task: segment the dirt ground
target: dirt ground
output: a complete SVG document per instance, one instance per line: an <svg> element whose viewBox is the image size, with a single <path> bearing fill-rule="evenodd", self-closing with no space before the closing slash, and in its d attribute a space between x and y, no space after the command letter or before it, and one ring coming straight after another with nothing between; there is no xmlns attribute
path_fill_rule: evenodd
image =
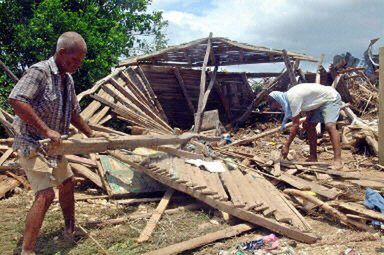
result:
<svg viewBox="0 0 384 255"><path fill-rule="evenodd" d="M212 209L179 212L171 215L166 214L160 221L150 241L140 245L135 242L148 219L142 219L128 220L122 224L105 226L101 228L93 227L89 222L100 220L113 219L133 214L152 212L156 207L156 203L127 206L119 205L114 201L108 201L104 199L77 201L76 210L77 223L87 229L91 236L107 249L109 254L139 254L226 228L230 224L223 220L218 212ZM309 245L301 243L279 236L281 246L291 246L296 254L315 254L330 255L339 254L349 248L353 248L360 254L384 254L384 237L378 232L372 234L353 230L337 222L322 212L315 210L310 215L303 213L308 222L313 228L313 232L321 238L317 243ZM0 254L20 254L25 217L33 199L31 191L20 191L20 192L0 201ZM58 203L54 203L47 213L37 245L37 254L103 254L90 237L85 237L74 243L64 240L62 235L63 221L60 208ZM218 241L195 250L186 252L183 254L218 254L222 251L230 251L236 248L239 243L257 239L271 233L267 230L256 227L253 231L225 240ZM349 150L343 150L342 154L347 169L384 178L384 174L376 166L378 158L372 157L364 149L358 153L353 153ZM243 146L238 149L263 157L268 158L270 150L279 148L283 138L277 134L258 141L252 146ZM359 201L364 201L364 188L341 182L348 194L344 194L343 198ZM296 160L304 160L308 152L306 144L301 140L295 140L291 148L296 152ZM319 160L332 162L332 152L327 142L319 146ZM243 136L251 136L255 129L238 131L236 140ZM180 202L172 202L168 208L173 208L179 206ZM183 202L187 204L194 202L194 200Z"/></svg>
<svg viewBox="0 0 384 255"><path fill-rule="evenodd" d="M100 228L90 227L88 223L92 221L117 218L125 215L149 212L156 207L155 203L130 206L117 205L113 201L99 200L78 201L76 207L77 222L88 230L95 239L112 254L139 254L185 240L228 227L228 224L213 211L200 210L196 211L186 211L164 216L157 227L153 236L148 243L140 245L136 244L135 240L145 225L147 219L130 220L122 224ZM379 234L371 234L352 230L320 214L305 217L313 228L314 232L322 238L319 242L310 245L300 243L284 238L280 239L282 245L291 245L297 254L318 254L329 255L338 254L348 248L353 248L361 254L384 254L383 241ZM75 244L63 239L62 234L63 220L59 206L56 202L48 211L37 245L37 254L103 254L89 237L84 237ZM32 200L32 192L23 192L10 198L0 201L0 210L2 214L0 221L0 254L19 254L21 245L25 216ZM222 250L234 250L239 243L258 239L261 235L269 235L270 231L255 227L255 230L239 236L211 244L183 254L218 254ZM178 206L174 204L170 207Z"/></svg>

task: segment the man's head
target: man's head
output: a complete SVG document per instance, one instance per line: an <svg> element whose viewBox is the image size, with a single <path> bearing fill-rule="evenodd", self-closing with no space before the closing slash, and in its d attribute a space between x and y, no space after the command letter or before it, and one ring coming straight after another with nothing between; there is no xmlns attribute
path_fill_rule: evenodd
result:
<svg viewBox="0 0 384 255"><path fill-rule="evenodd" d="M61 74L67 73L73 73L80 68L82 60L83 60L87 52L87 46L83 37L79 34L75 32L64 32L59 38L57 42L55 57L55 60Z"/></svg>
<svg viewBox="0 0 384 255"><path fill-rule="evenodd" d="M281 110L282 108L282 107L273 97L269 95L267 99L268 105L270 109L274 111Z"/></svg>

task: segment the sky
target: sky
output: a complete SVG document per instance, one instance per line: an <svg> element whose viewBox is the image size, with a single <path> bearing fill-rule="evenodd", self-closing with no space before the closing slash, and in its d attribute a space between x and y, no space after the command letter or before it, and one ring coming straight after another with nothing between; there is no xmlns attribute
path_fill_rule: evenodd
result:
<svg viewBox="0 0 384 255"><path fill-rule="evenodd" d="M369 43L370 39L382 37L376 44L373 51L377 54L379 46L384 46L384 0L183 0L153 0L150 10L163 10L163 17L169 24L165 32L169 40L169 45L173 45L191 41L199 38L207 37L211 31L214 37L225 37L235 41L308 54L318 58L323 52L325 55L325 65L332 61L333 55L348 52L355 56L361 58ZM316 65L302 64L303 70L315 71ZM255 64L244 69L254 69ZM271 67L275 69L280 68L279 64ZM257 70L263 71L271 66L266 67Z"/></svg>

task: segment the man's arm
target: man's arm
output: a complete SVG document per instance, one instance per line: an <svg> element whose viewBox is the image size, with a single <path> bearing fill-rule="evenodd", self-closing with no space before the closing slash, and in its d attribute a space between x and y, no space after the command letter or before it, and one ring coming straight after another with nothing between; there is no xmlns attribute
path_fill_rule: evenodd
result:
<svg viewBox="0 0 384 255"><path fill-rule="evenodd" d="M33 127L43 136L50 139L55 142L60 142L60 134L57 132L49 128L44 121L42 121L30 104L14 99L9 99L8 101L14 110L16 115L17 115L25 122L29 125Z"/></svg>
<svg viewBox="0 0 384 255"><path fill-rule="evenodd" d="M289 150L289 148L293 140L296 136L299 129L300 124L299 115L297 116L292 118L292 125L290 129L290 133L288 139L282 148L281 152L284 159L285 158L286 158L288 154Z"/></svg>
<svg viewBox="0 0 384 255"><path fill-rule="evenodd" d="M88 137L92 137L93 135L93 131L85 121L80 115L80 114L75 111L74 111L71 118L71 124L75 125L74 126Z"/></svg>

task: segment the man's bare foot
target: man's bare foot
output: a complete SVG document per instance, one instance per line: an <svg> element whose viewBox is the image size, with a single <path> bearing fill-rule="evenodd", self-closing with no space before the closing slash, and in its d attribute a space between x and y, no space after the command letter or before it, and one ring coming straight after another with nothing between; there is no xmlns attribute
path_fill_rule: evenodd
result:
<svg viewBox="0 0 384 255"><path fill-rule="evenodd" d="M86 233L79 228L74 228L76 229L72 232L65 230L64 230L63 234L64 238L68 240L69 241L75 242L79 241L82 237L86 236Z"/></svg>
<svg viewBox="0 0 384 255"><path fill-rule="evenodd" d="M33 251L28 251L22 250L21 255L35 255L37 254Z"/></svg>
<svg viewBox="0 0 384 255"><path fill-rule="evenodd" d="M334 162L331 167L333 171L334 170L343 170L344 167L344 163L341 161L334 161Z"/></svg>

